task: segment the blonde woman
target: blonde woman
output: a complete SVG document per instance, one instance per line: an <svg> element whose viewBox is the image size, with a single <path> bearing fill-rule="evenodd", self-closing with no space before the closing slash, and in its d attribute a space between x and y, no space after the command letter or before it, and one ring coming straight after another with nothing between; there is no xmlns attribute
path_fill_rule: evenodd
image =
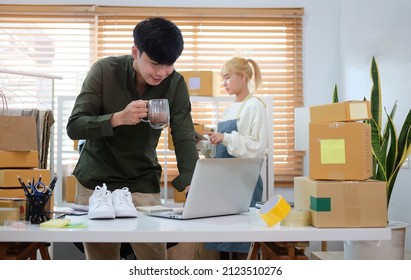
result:
<svg viewBox="0 0 411 280"><path fill-rule="evenodd" d="M244 157L264 157L266 151L268 134L266 106L264 102L253 94L261 83L261 73L258 64L253 60L240 57L234 57L224 63L221 72L224 88L228 94L235 97L234 101L225 111L219 119L216 132L209 135L209 143L216 145L214 155L211 154L211 145L207 145L203 140L203 146L199 148L206 157L224 158L235 157L239 158ZM208 243L205 248L228 252L248 253L249 243ZM250 206L255 206L255 202L262 200L263 183L260 176L255 187L254 194Z"/></svg>

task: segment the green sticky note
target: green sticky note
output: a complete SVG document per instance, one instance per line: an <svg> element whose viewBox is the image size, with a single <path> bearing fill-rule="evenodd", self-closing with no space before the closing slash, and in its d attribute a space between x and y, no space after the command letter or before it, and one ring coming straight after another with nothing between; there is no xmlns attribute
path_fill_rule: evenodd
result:
<svg viewBox="0 0 411 280"><path fill-rule="evenodd" d="M322 139L324 140L320 140L320 150L321 164L344 164L346 163L345 152L345 140L343 139Z"/></svg>
<svg viewBox="0 0 411 280"><path fill-rule="evenodd" d="M86 224L84 223L71 223L67 224L64 228L85 228L86 226Z"/></svg>
<svg viewBox="0 0 411 280"><path fill-rule="evenodd" d="M319 212L327 212L331 211L331 197L319 198L311 196L310 197L310 209Z"/></svg>

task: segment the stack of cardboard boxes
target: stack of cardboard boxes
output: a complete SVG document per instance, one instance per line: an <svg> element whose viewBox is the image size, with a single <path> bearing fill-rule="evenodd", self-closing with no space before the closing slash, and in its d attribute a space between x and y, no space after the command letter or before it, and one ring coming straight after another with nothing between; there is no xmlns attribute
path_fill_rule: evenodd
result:
<svg viewBox="0 0 411 280"><path fill-rule="evenodd" d="M296 177L294 181L294 188L295 208L302 209L311 209L311 224L316 227L383 227L387 225L387 213L386 184L382 181L371 180L372 172L371 126L362 120L371 119L370 105L368 101L350 101L310 107L309 142L309 177Z"/></svg>
<svg viewBox="0 0 411 280"><path fill-rule="evenodd" d="M4 130L0 139L0 207L18 208L20 212L20 219L25 219L26 203L26 197L23 189L18 180L18 176L27 184L28 181L37 180L41 177L43 182L46 186L50 184L51 178L51 172L47 169L39 169L39 154L37 142L37 137L36 122L34 117L1 116L2 126ZM48 208L52 208L51 203L49 203Z"/></svg>

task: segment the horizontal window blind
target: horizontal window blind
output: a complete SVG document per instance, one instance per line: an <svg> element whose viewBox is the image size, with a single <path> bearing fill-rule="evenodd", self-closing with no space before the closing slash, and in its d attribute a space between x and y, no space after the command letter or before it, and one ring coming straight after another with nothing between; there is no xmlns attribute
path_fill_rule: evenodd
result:
<svg viewBox="0 0 411 280"><path fill-rule="evenodd" d="M96 59L95 48L95 7L77 6L0 5L0 67L13 70L24 75L3 74L7 79L0 80L0 86L6 94L8 100L24 100L25 102L14 102L13 107L40 107L44 109L54 108L55 128L57 128L58 118L57 110L63 110L65 119L69 116L72 108L59 108L56 101L58 96L70 96L77 95L86 74L91 64ZM63 147L62 166L74 166L78 158L78 153L73 150L73 142L64 132L62 142ZM51 85L49 79L35 78L22 74L27 72L32 73L57 75L64 78L54 80L54 96L51 98ZM54 133L54 143L57 143L57 133ZM58 145L54 145L54 156ZM28 95L33 97L28 99Z"/></svg>
<svg viewBox="0 0 411 280"><path fill-rule="evenodd" d="M294 151L294 107L303 105L303 24L302 19L303 9L238 9L135 7L67 6L24 6L0 5L0 33L1 65L5 67L43 72L64 76L63 80L56 82L56 96L77 95L82 82L91 64L97 59L108 56L130 54L133 42L132 31L137 22L149 16L164 16L176 23L182 31L185 42L185 47L182 55L174 65L177 71L195 70L209 70L219 72L224 61L234 56L243 56L256 60L262 69L263 83L255 95L272 96L273 116L273 146L274 178L276 185L291 185L294 177L303 175L303 153ZM229 103L216 108L214 102L193 102L193 110L192 114L194 122L213 126L222 111ZM158 149L159 159L167 168L169 174L176 174L176 163L173 151L166 149L167 130L164 130ZM72 148L72 142L64 139L68 148Z"/></svg>

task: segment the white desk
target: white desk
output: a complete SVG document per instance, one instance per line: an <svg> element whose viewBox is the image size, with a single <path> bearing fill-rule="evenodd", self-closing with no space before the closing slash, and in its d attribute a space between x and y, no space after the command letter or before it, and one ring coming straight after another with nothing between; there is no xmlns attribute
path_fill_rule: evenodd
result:
<svg viewBox="0 0 411 280"><path fill-rule="evenodd" d="M136 218L105 220L90 220L86 216L65 216L75 222L83 222L87 224L87 228L63 229L42 228L38 225L27 225L25 229L15 229L11 227L0 226L0 241L5 242L239 242L243 241L256 242L317 241L367 240L386 240L391 238L391 232L389 228L335 228L295 227L286 227L278 225L267 227L263 220L259 217L255 209L251 208L250 212L239 215L179 221L162 218L152 217L141 214Z"/></svg>

